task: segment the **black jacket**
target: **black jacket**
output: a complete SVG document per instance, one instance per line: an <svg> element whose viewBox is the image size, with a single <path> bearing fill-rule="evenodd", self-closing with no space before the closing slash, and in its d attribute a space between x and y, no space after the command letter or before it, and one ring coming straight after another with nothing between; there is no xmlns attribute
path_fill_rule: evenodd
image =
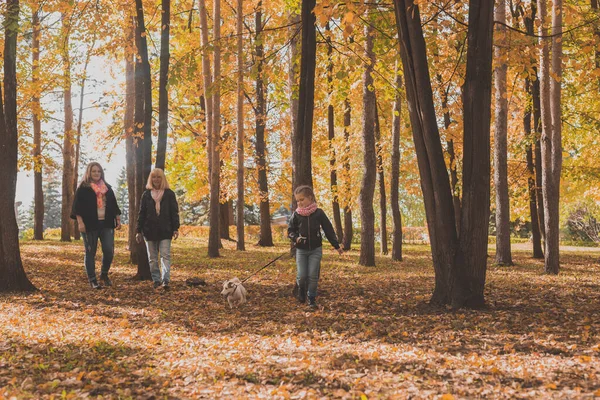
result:
<svg viewBox="0 0 600 400"><path fill-rule="evenodd" d="M166 189L161 200L160 215L156 215L155 202L151 195L151 190L147 190L142 194L138 216L137 225L137 233L143 233L144 237L149 241L155 241L167 239L171 239L174 232L179 230L180 225L178 208L178 204L174 193L171 189Z"/></svg>
<svg viewBox="0 0 600 400"><path fill-rule="evenodd" d="M322 246L321 228L322 228L328 240L336 250L340 247L333 227L330 221L322 209L319 208L307 217L301 215L296 212L293 213L288 224L288 236L298 249L312 250ZM306 238L297 243L297 240L299 236Z"/></svg>
<svg viewBox="0 0 600 400"><path fill-rule="evenodd" d="M98 218L98 213L96 195L93 189L89 186L80 185L77 189L75 194L70 217L74 220L78 214L82 218L87 232L99 230L100 226ZM108 190L105 196L106 200L105 217L105 227L116 228L116 217L122 214L117 204L115 195L110 185L106 184Z"/></svg>

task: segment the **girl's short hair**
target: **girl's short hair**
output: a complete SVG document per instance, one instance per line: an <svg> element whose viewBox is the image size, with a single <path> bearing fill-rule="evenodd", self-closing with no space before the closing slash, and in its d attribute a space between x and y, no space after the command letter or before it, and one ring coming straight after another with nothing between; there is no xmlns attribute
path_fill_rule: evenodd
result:
<svg viewBox="0 0 600 400"><path fill-rule="evenodd" d="M90 186L92 179L91 172L93 167L95 167L95 166L99 168L101 172L101 178L104 182L105 178L104 171L101 165L97 162L90 162L87 166L84 174L80 183L80 186Z"/></svg>
<svg viewBox="0 0 600 400"><path fill-rule="evenodd" d="M297 187L294 191L294 195L302 194L306 197L309 197L313 199L311 200L315 200L315 195L313 190L311 186L306 185L302 185Z"/></svg>
<svg viewBox="0 0 600 400"><path fill-rule="evenodd" d="M161 184L159 188L155 188L158 190L163 190L168 189L170 188L168 183L164 172L163 169L158 168L154 168L149 175L147 180L146 189L155 189L152 183L152 180L153 176L160 176L161 178Z"/></svg>

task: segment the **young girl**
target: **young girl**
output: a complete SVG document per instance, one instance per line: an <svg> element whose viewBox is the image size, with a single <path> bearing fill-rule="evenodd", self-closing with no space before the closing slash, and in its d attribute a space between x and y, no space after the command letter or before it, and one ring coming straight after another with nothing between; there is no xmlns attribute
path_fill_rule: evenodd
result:
<svg viewBox="0 0 600 400"><path fill-rule="evenodd" d="M317 286L320 274L320 264L322 257L322 246L321 227L330 243L340 254L344 253L339 244L332 225L323 210L317 207L313 190L310 186L300 186L293 192L297 203L297 208L290 219L288 227L288 237L295 243L296 251L298 299L301 303L305 302L308 294L309 305L312 309L316 307Z"/></svg>
<svg viewBox="0 0 600 400"><path fill-rule="evenodd" d="M169 187L163 169L155 168L151 172L148 178L146 190L142 195L138 216L136 240L139 244L143 237L146 241L150 269L155 289L162 285L164 290L169 289L171 257L170 251L172 238L177 239L179 234L178 230L180 226L178 206L175 194ZM159 269L158 262L159 252L161 261L161 269Z"/></svg>
<svg viewBox="0 0 600 400"><path fill-rule="evenodd" d="M120 216L121 212L117 204L115 195L110 185L106 184L104 180L104 170L98 162L91 162L88 166L81 182L76 191L72 207L71 218L77 220L79 230L82 236L85 249L84 262L88 279L92 288L101 289L96 277L95 264L95 257L97 249L98 239L100 239L103 255L100 279L107 287L112 285L108 275L114 254L114 229L120 229L121 225Z"/></svg>

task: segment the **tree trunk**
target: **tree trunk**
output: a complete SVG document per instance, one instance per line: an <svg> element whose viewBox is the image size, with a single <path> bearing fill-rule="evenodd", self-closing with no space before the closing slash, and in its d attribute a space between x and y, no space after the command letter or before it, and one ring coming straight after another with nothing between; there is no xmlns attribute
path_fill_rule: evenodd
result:
<svg viewBox="0 0 600 400"><path fill-rule="evenodd" d="M219 212L220 210L220 226L219 231L221 239L231 240L229 233L229 226L231 225L230 216L230 208L232 205L232 201L228 199L225 203L220 203Z"/></svg>
<svg viewBox="0 0 600 400"><path fill-rule="evenodd" d="M379 185L380 203L380 223L381 245L381 255L388 255L387 217L387 205L385 183L385 176L383 162L381 138L381 130L380 126L377 101L375 107L375 129L376 151L376 167Z"/></svg>
<svg viewBox="0 0 600 400"><path fill-rule="evenodd" d="M452 275L453 283L452 308L470 307L477 308L484 305L484 290L487 266L487 256L490 197L490 149L491 91L494 2L490 1L470 0L469 5L469 17L467 59L463 99L464 127L463 141L464 145L463 168L463 193L461 213L461 228L459 238L459 245L455 261L456 273Z"/></svg>
<svg viewBox="0 0 600 400"><path fill-rule="evenodd" d="M126 144L126 165L129 211L128 244L130 264L138 264L136 234L138 210L138 202L136 186L136 147L134 139L134 111L136 106L135 79L135 57L128 50L127 45L125 50L126 78L126 89L125 104L124 129ZM127 35L127 43L134 44L134 38L135 34L134 30L133 17L129 17L129 21Z"/></svg>
<svg viewBox="0 0 600 400"><path fill-rule="evenodd" d="M593 32L595 47L594 55L595 65L596 70L600 69L600 24L597 20L593 25ZM596 18L598 18L600 9L600 1L596 0L591 0L591 7L593 11L596 15ZM600 76L597 80L598 89L600 90Z"/></svg>
<svg viewBox="0 0 600 400"><path fill-rule="evenodd" d="M63 13L61 16L62 26L62 44L61 53L63 65L63 79L64 121L63 154L63 175L62 180L61 221L61 241L71 241L71 232L73 223L70 218L73 195L73 114L72 101L71 78L70 60L69 49L70 24L68 15Z"/></svg>
<svg viewBox="0 0 600 400"><path fill-rule="evenodd" d="M351 192L350 171L350 134L349 130L351 123L351 105L347 97L344 100L344 130L345 152L343 166L346 175L345 192L345 196L347 203L344 208L344 233L342 242L345 250L349 250L351 249L353 234L353 225L351 201L350 190Z"/></svg>
<svg viewBox="0 0 600 400"><path fill-rule="evenodd" d="M237 34L237 65L238 69L237 74L237 204L236 211L237 241L236 248L240 251L245 251L244 218L244 206L245 202L244 197L244 124L244 92L243 71L244 65L243 42L243 0L237 0L237 18L236 22Z"/></svg>
<svg viewBox="0 0 600 400"><path fill-rule="evenodd" d="M87 78L87 71L96 41L96 37L94 33L92 44L88 50L84 64L83 75L82 81L81 81L77 129L75 141L75 149L73 173L73 194L76 190L78 185L78 176L81 144L82 124L83 110L85 90L85 86ZM80 233L78 228L78 224L74 223L73 226L73 235L74 239L79 240L81 239Z"/></svg>
<svg viewBox="0 0 600 400"><path fill-rule="evenodd" d="M151 169L151 114L152 110L150 66L149 66L146 34L143 9L141 0L136 0L136 44L139 60L135 65L135 101L134 120L136 141L135 145L136 161L136 210L139 210L140 201ZM137 273L134 279L143 280L151 280L149 265L145 242L136 243L137 255Z"/></svg>
<svg viewBox="0 0 600 400"><path fill-rule="evenodd" d="M419 7L411 0L394 0L397 28L399 33L401 58L402 60L408 106L422 189L435 273L435 288L430 302L434 304L448 304L450 300L450 274L454 267L454 257L458 241L454 213L453 201L436 119L425 44L420 18Z"/></svg>
<svg viewBox="0 0 600 400"><path fill-rule="evenodd" d="M545 241L545 214L543 204L542 177L541 135L542 135L541 108L541 102L540 85L537 68L534 68L535 74L535 79L532 86L533 90L533 101L534 133L535 137L534 154L535 177L536 185L536 199L538 219L538 224L540 228L540 232L542 241Z"/></svg>
<svg viewBox="0 0 600 400"><path fill-rule="evenodd" d="M366 61L365 70L363 74L363 115L362 119L363 153L363 163L364 169L359 198L361 221L361 244L359 264L366 266L375 266L375 256L374 217L373 202L376 178L376 151L375 147L376 99L373 87L373 79L372 75L375 63L375 55L373 49L373 27L369 24L365 24L365 57ZM370 13L367 12L367 19Z"/></svg>
<svg viewBox="0 0 600 400"><path fill-rule="evenodd" d="M299 54L298 49L299 33L301 28L296 25L300 23L300 16L293 11L289 16L290 27L289 28L289 54L290 60L288 70L288 82L289 92L290 114L291 149L292 155L292 182L291 207L292 213L296 208L297 204L293 192L296 173L296 166L295 162L298 157L298 145L295 138L297 137L299 128L298 123L299 102L298 93L299 95L298 80L298 62ZM291 245L292 254L294 254L295 247Z"/></svg>
<svg viewBox="0 0 600 400"><path fill-rule="evenodd" d="M270 209L265 150L266 107L266 98L263 69L264 65L264 48L262 34L262 1L259 0L255 17L256 32L255 41L256 45L255 50L255 62L257 66L256 83L256 107L255 111L256 125L256 161L258 177L260 204L260 238L258 244L260 246L273 246L271 227Z"/></svg>
<svg viewBox="0 0 600 400"><path fill-rule="evenodd" d="M543 214L541 219L539 213L541 209L543 212L543 206L538 203L542 199L541 188L541 157L539 141L540 136L540 110L539 87L539 81L537 77L537 68L534 67L532 76L533 82L529 77L525 79L525 89L528 99L526 108L524 114L524 126L525 136L529 138L530 144L527 149L527 166L529 174L528 180L530 201L530 210L532 229L533 258L544 258L542 246L543 232ZM535 2L531 2L531 13L524 18L524 23L527 33L534 38L534 22L537 9ZM531 122L533 114L533 130Z"/></svg>
<svg viewBox="0 0 600 400"><path fill-rule="evenodd" d="M395 88L396 92L393 111L392 130L392 158L390 187L391 197L391 206L393 221L392 244L392 252L391 256L393 261L402 261L402 224L399 200L399 186L400 164L400 143L401 121L401 96L400 89L402 85L401 75L398 74L398 68L396 65L396 84Z"/></svg>
<svg viewBox="0 0 600 400"><path fill-rule="evenodd" d="M311 154L313 117L314 113L315 70L316 64L316 18L313 10L317 0L302 0L301 12L302 32L299 92L297 124L294 130L292 162L293 166L293 189L301 185L313 186Z"/></svg>
<svg viewBox="0 0 600 400"><path fill-rule="evenodd" d="M540 58L540 80L542 133L541 144L542 172L542 189L544 198L545 238L544 244L545 268L545 273L558 274L559 270L559 236L558 205L561 162L560 101L560 86L550 74L554 74L559 80L562 75L560 60L562 54L561 33L562 15L556 16L555 12L562 12L562 2L558 0L554 2L552 22L552 33L558 36L553 38L552 49L552 71L550 71L550 47L547 23L547 9L545 0L538 0L538 8L540 16L540 27L539 31L541 47Z"/></svg>
<svg viewBox="0 0 600 400"><path fill-rule="evenodd" d="M32 101L33 139L34 184L34 240L43 240L44 205L43 190L43 166L41 150L41 119L40 121L41 110L39 81L40 35L41 34L39 16L39 8L34 8L32 15L33 36L32 37L32 84L34 88L34 95Z"/></svg>
<svg viewBox="0 0 600 400"><path fill-rule="evenodd" d="M461 201L460 196L460 189L458 186L458 170L456 156L454 148L454 140L447 137L447 150L449 157L449 168L451 183L451 187L453 199L453 207L455 218L457 235L460 231ZM443 90L441 104L444 111L443 119L445 129L448 130L452 123L449 110L448 109L448 90L447 88ZM442 79L441 75L437 75L438 83L442 84Z"/></svg>
<svg viewBox="0 0 600 400"><path fill-rule="evenodd" d="M336 156L334 144L335 134L334 108L332 103L333 93L333 61L332 57L333 49L330 38L328 35L327 44L327 53L328 57L327 72L328 95L329 99L328 110L328 134L330 157L330 185L332 196L332 207L335 231L338 239L341 240L343 236L343 232L339 201L339 193L337 177L336 162ZM330 35L330 31L329 24L326 25L327 34Z"/></svg>
<svg viewBox="0 0 600 400"><path fill-rule="evenodd" d="M5 31L4 50L3 54L4 62L4 100L0 86L0 150L3 154L0 158L0 184L3 189L0 193L0 292L21 291L32 291L36 290L27 277L23 268L20 253L18 237L18 229L14 206L16 190L18 150L17 113L17 81L16 64L19 6L19 0L7 0L4 23Z"/></svg>
<svg viewBox="0 0 600 400"><path fill-rule="evenodd" d="M168 83L170 52L169 46L170 34L170 0L161 0L162 7L161 22L161 37L159 83L159 123L157 145L156 168L165 169L167 141L168 121Z"/></svg>
<svg viewBox="0 0 600 400"><path fill-rule="evenodd" d="M508 119L507 78L507 50L508 46L506 38L507 33L506 22L506 0L499 0L495 12L494 20L499 22L496 26L497 45L494 50L497 64L494 69L495 95L494 162L494 181L496 197L496 264L503 266L513 265L511 254L510 231L510 207L508 187L507 141Z"/></svg>

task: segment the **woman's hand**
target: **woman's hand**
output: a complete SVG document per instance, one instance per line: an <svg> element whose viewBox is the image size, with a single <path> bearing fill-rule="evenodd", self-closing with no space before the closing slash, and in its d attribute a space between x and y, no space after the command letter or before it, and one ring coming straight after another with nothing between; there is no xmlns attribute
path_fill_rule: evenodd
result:
<svg viewBox="0 0 600 400"><path fill-rule="evenodd" d="M79 222L78 225L78 229L80 233L86 233L85 224L83 222Z"/></svg>
<svg viewBox="0 0 600 400"><path fill-rule="evenodd" d="M342 246L340 246L337 250L337 251L341 256L344 252L344 250Z"/></svg>
<svg viewBox="0 0 600 400"><path fill-rule="evenodd" d="M121 226L121 222L120 218L117 218L116 228L114 229L119 230L120 230L122 225Z"/></svg>
<svg viewBox="0 0 600 400"><path fill-rule="evenodd" d="M141 233L137 233L135 238L137 243L141 243L143 238L142 234Z"/></svg>
<svg viewBox="0 0 600 400"><path fill-rule="evenodd" d="M174 231L173 234L173 239L176 240L177 240L178 236L179 238L179 233L178 231Z"/></svg>

